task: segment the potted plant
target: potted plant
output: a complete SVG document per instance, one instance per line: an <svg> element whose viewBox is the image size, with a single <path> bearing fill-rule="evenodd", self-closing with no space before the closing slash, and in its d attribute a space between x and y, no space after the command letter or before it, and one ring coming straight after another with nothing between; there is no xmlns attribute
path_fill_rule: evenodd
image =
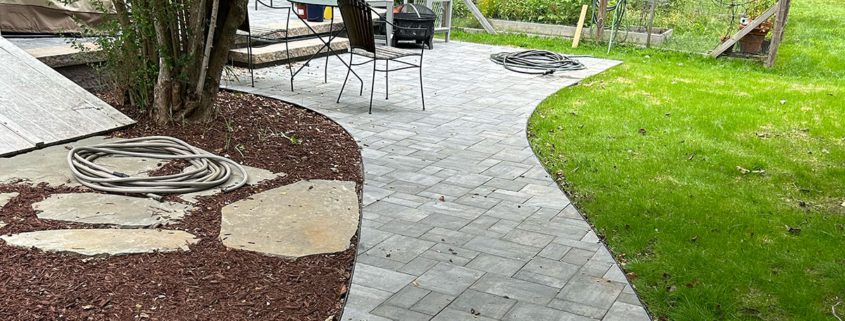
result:
<svg viewBox="0 0 845 321"><path fill-rule="evenodd" d="M767 20L752 30L739 41L741 52L747 54L760 54L763 50L763 44L766 37L773 27L773 23ZM745 28L755 19L747 19L747 17L743 17L740 24L740 30Z"/></svg>

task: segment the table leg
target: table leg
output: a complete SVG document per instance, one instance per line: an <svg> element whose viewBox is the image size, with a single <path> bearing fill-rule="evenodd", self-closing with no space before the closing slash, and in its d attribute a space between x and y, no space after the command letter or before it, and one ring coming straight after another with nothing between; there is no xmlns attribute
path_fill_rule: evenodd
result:
<svg viewBox="0 0 845 321"><path fill-rule="evenodd" d="M346 66L349 67L349 66L338 54L329 44L336 36L329 34L329 38L327 42L319 33L305 20L297 15L297 18L302 21L312 34L316 35L319 40L323 43L323 46L319 49L307 59L305 63L296 70L291 76L291 87L293 92L293 83L296 75L298 75L305 67L309 65L312 60L325 48L327 49L327 53L334 56L339 60ZM363 88L363 80L353 70L352 73L359 81ZM327 74L326 76L326 82L327 80ZM329 58L325 58L328 60Z"/></svg>
<svg viewBox="0 0 845 321"><path fill-rule="evenodd" d="M333 34L334 18L334 12L333 12L331 17L330 24L329 37L328 46L329 50L327 50L327 52L331 50L331 43L334 38ZM327 77L328 63L329 59L327 56L324 68L324 83L327 83ZM330 7L332 11L335 8L331 7Z"/></svg>

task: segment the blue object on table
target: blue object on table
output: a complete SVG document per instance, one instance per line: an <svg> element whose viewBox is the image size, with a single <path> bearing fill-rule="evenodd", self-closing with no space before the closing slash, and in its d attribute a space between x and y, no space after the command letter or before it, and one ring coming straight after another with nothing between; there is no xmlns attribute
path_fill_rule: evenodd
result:
<svg viewBox="0 0 845 321"><path fill-rule="evenodd" d="M324 17L325 5L319 5L307 4L307 20L313 22L320 22L324 21Z"/></svg>

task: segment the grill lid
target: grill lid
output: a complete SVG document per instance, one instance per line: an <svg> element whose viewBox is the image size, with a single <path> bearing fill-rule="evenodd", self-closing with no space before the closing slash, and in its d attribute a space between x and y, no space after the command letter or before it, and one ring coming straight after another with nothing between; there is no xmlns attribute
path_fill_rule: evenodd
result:
<svg viewBox="0 0 845 321"><path fill-rule="evenodd" d="M427 7L422 5L412 4L405 4L400 7L397 13L404 14L410 14L416 17L416 18L431 17L435 16L435 13L431 9ZM406 17L409 15L402 15Z"/></svg>

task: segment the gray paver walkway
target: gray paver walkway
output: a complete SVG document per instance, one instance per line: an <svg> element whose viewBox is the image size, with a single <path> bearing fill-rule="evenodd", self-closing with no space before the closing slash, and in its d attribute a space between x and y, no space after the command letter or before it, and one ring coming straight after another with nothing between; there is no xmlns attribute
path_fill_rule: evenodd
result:
<svg viewBox="0 0 845 321"><path fill-rule="evenodd" d="M248 77L226 83L229 88L271 96L318 110L344 125L362 146L366 174L363 217L359 254L349 299L342 321L427 320L649 320L647 314L606 248L534 157L526 139L526 119L544 98L563 88L618 64L614 61L584 58L588 70L542 77L507 72L487 59L491 53L516 49L475 44L451 42L426 53L424 75L428 111L420 111L417 72L392 72L390 100L384 100L384 75L377 76L373 115L367 115L367 96L357 96L358 83L352 82L340 105L334 102L345 74L338 60L331 58L329 83L322 83L322 59L297 78L297 92L290 92L284 66L259 70L255 88L248 87ZM370 79L371 66L358 69L363 79Z"/></svg>

